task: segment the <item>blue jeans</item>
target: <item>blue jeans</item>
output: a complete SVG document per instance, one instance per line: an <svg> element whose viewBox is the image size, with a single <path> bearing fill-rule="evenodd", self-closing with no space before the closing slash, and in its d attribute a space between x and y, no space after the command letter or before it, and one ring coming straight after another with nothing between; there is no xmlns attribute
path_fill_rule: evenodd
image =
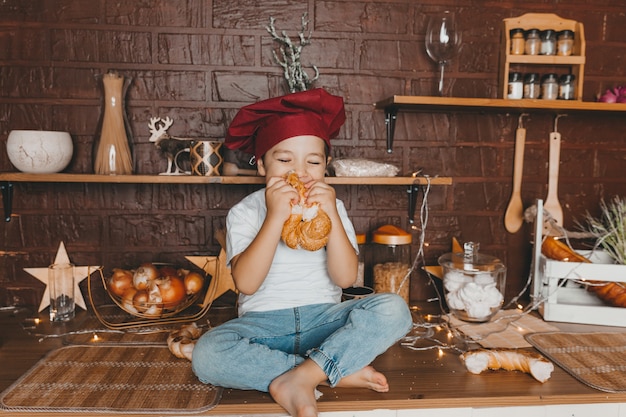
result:
<svg viewBox="0 0 626 417"><path fill-rule="evenodd" d="M340 379L361 370L407 333L412 325L412 318L406 302L396 294L383 293L356 300L347 301L337 304L319 304L265 312L250 312L212 329L199 339L193 351L192 369L202 382L228 388L249 389L267 392L270 384L275 378L292 369L308 358L316 362L326 374L330 385L335 386Z"/></svg>

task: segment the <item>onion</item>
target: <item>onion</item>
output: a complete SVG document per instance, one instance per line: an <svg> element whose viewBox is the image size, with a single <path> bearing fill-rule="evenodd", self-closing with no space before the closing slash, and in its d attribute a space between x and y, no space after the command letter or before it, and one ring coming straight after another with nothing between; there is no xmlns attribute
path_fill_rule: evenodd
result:
<svg viewBox="0 0 626 417"><path fill-rule="evenodd" d="M148 293L145 289L143 290L138 290L135 294L132 299L132 303L135 309L140 312L143 313L147 311L149 307L149 297Z"/></svg>
<svg viewBox="0 0 626 417"><path fill-rule="evenodd" d="M202 288L204 283L204 279L200 273L194 272L189 272L184 279L184 284L186 293L190 295L198 293Z"/></svg>
<svg viewBox="0 0 626 417"><path fill-rule="evenodd" d="M109 291L117 296L122 297L127 290L133 286L133 276L132 272L124 269L115 268L111 277L108 284Z"/></svg>
<svg viewBox="0 0 626 417"><path fill-rule="evenodd" d="M178 275L177 271L174 267L170 266L161 266L163 267L159 268L159 273L160 277L164 277L163 278L171 276L176 276Z"/></svg>
<svg viewBox="0 0 626 417"><path fill-rule="evenodd" d="M611 89L607 89L604 94L601 95L598 99L599 102L610 103L626 103L626 86L618 86Z"/></svg>
<svg viewBox="0 0 626 417"><path fill-rule="evenodd" d="M159 280L158 284L164 308L172 308L177 306L184 299L186 294L185 287L183 282L180 278L176 277L169 277L165 279Z"/></svg>
<svg viewBox="0 0 626 417"><path fill-rule="evenodd" d="M137 314L138 312L134 305L134 296L136 295L137 291L136 289L131 287L125 291L122 297L122 304L125 310L126 309L129 313L133 314Z"/></svg>
<svg viewBox="0 0 626 417"><path fill-rule="evenodd" d="M135 272L133 278L133 284L135 288L139 290L143 290L147 288L149 282L157 278L159 274L157 268L153 264L149 263L145 263L140 266Z"/></svg>

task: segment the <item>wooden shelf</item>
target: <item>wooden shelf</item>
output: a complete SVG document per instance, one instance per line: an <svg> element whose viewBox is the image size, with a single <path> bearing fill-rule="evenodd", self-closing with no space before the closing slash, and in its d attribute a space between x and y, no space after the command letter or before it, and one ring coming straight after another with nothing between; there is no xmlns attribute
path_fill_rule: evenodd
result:
<svg viewBox="0 0 626 417"><path fill-rule="evenodd" d="M259 184L265 184L264 176L215 176L209 177L185 175L168 176L164 175L106 175L84 174L32 174L17 172L5 172L0 174L0 181L7 182L46 182L79 183L152 184ZM325 182L334 185L425 185L429 183L433 185L450 185L453 180L449 177L427 177L326 177Z"/></svg>
<svg viewBox="0 0 626 417"><path fill-rule="evenodd" d="M559 114L581 112L626 112L626 104L614 103L587 102L572 100L558 100L524 99L515 100L509 99L440 97L432 96L407 96L395 95L374 104L377 109L383 109L394 108L398 110L431 112L436 111L452 112L457 111L485 111L490 110L494 112L510 111L515 112L551 112Z"/></svg>
<svg viewBox="0 0 626 417"><path fill-rule="evenodd" d="M524 99L515 100L509 99L477 98L464 98L429 96L409 96L395 95L374 104L375 108L384 110L387 129L387 152L391 154L395 127L395 123L398 111L429 112L493 112L530 113L535 112L559 114L588 113L594 113L617 114L626 112L626 104L612 103L586 102L575 100L558 100Z"/></svg>
<svg viewBox="0 0 626 417"><path fill-rule="evenodd" d="M212 177L184 175L107 175L58 173L54 174L33 174L17 172L5 172L0 174L0 189L3 201L5 221L10 221L12 209L13 182L45 183L81 183L126 184L201 184L248 185L257 184L261 185L265 183L265 178L260 176L219 176ZM394 186L403 185L408 186L409 210L409 215L413 218L415 207L415 203L420 186L431 185L451 185L453 180L449 177L429 177L417 176L415 177L326 177L325 183L336 185L367 185Z"/></svg>

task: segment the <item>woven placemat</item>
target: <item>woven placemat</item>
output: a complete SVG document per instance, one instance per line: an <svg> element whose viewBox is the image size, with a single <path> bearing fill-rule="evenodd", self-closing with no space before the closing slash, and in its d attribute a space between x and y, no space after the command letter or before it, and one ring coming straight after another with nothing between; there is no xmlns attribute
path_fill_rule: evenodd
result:
<svg viewBox="0 0 626 417"><path fill-rule="evenodd" d="M154 414L186 414L203 412L214 408L219 402L222 392L221 388L201 383L192 372L190 362L173 356L165 346L68 346L52 351L23 376L0 395L0 408L9 411L38 412L112 412Z"/></svg>
<svg viewBox="0 0 626 417"><path fill-rule="evenodd" d="M538 350L578 380L591 387L606 392L626 392L626 333L585 333L547 332L526 335L526 339Z"/></svg>

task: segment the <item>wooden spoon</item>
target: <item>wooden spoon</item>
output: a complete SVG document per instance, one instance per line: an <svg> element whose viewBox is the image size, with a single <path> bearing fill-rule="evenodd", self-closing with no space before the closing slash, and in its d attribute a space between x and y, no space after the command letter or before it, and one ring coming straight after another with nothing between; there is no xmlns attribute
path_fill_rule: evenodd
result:
<svg viewBox="0 0 626 417"><path fill-rule="evenodd" d="M505 229L510 233L515 233L520 229L523 223L523 205L521 197L521 187L523 167L526 129L520 125L516 130L515 152L514 157L513 184L513 188L509 203L506 210L504 218Z"/></svg>
<svg viewBox="0 0 626 417"><path fill-rule="evenodd" d="M550 133L549 159L548 194L544 204L544 209L549 212L552 217L559 226L563 226L563 211L558 199L558 180L559 174L560 154L561 134L556 131L556 120L555 123L555 131Z"/></svg>

